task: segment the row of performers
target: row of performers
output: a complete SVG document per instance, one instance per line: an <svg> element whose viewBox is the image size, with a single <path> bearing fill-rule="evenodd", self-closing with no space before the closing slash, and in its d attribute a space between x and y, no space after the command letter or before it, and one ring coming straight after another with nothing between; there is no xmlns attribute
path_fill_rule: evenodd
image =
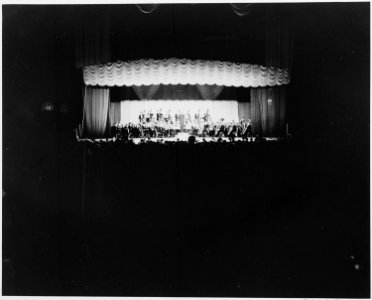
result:
<svg viewBox="0 0 372 300"><path fill-rule="evenodd" d="M112 133L116 139L126 140L134 138L153 138L174 137L176 134L186 130L181 130L180 127L164 126L152 123L148 124L144 123L129 123L127 124L114 124L112 128ZM243 118L240 122L218 122L217 124L213 123L205 123L201 126L197 127L193 126L188 130L192 135L206 137L227 137L232 138L237 137L248 138L252 137L252 128L250 120L246 121Z"/></svg>
<svg viewBox="0 0 372 300"><path fill-rule="evenodd" d="M188 110L186 113L179 111L177 113L171 114L171 111L169 110L164 114L162 113L162 109L159 109L156 114L153 114L152 110L146 111L141 111L138 117L139 123L151 123L155 121L158 122L173 123L171 124L178 123L190 123L194 121L199 122L203 121L206 122L210 122L212 121L210 113L208 108L205 113L201 113L200 109L193 115L194 119Z"/></svg>

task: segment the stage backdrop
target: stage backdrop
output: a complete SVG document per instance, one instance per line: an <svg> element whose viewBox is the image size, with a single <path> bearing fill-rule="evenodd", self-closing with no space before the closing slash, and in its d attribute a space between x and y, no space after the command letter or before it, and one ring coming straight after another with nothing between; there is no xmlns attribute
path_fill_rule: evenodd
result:
<svg viewBox="0 0 372 300"><path fill-rule="evenodd" d="M180 111L186 114L188 110L192 117L200 108L200 112L203 116L208 108L213 121L217 121L222 118L226 121L239 121L238 102L233 100L125 100L121 102L121 123L138 122L139 112L152 110L154 114L161 108L163 114L170 110L172 115Z"/></svg>

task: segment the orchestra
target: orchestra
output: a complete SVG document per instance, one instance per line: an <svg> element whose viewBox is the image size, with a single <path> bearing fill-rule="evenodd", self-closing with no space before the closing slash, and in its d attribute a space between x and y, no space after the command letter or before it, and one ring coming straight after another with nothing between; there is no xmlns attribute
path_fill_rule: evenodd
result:
<svg viewBox="0 0 372 300"><path fill-rule="evenodd" d="M163 114L162 108L155 112L155 115L151 109L147 111L143 110L138 114L138 123L132 122L125 124L114 124L112 127L112 132L116 138L126 140L134 138L154 138L173 137L178 133L183 132L187 132L192 135L204 137L227 137L232 139L236 137L240 137L244 140L249 140L252 136L252 131L251 120L242 118L238 121L230 121L226 122L223 118L214 122L208 108L203 115L199 109L195 114L193 119L190 111L184 112L179 110L172 116L170 109Z"/></svg>

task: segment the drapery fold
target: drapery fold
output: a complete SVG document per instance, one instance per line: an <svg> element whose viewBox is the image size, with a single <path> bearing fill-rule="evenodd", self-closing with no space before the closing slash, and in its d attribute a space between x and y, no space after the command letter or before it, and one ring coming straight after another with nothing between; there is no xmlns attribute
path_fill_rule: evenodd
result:
<svg viewBox="0 0 372 300"><path fill-rule="evenodd" d="M251 109L252 129L254 134L262 136L277 136L284 135L286 115L286 89L283 87L277 87L273 88L251 88Z"/></svg>
<svg viewBox="0 0 372 300"><path fill-rule="evenodd" d="M156 99L160 100L164 99L173 100L197 100L202 99L199 92L196 87L197 86L189 85L160 85L160 87L158 91L152 99Z"/></svg>
<svg viewBox="0 0 372 300"><path fill-rule="evenodd" d="M196 85L196 87L198 90L201 96L204 100L215 100L221 92L223 88L223 86L213 85Z"/></svg>
<svg viewBox="0 0 372 300"><path fill-rule="evenodd" d="M83 68L83 74L85 85L94 86L132 86L170 84L212 85L242 87L257 87L281 85L290 83L290 77L287 69L283 69L250 64L203 60L193 60L172 58L163 60L147 59L143 59L134 61L110 63L103 65L97 65L87 66Z"/></svg>
<svg viewBox="0 0 372 300"><path fill-rule="evenodd" d="M84 100L84 105L82 133L84 137L89 137L100 138L104 137L107 133L108 128L109 108L109 88L99 88L85 87Z"/></svg>
<svg viewBox="0 0 372 300"><path fill-rule="evenodd" d="M268 20L265 26L265 64L275 67L281 68L285 68L291 71L293 60L293 34L292 25L290 21L286 20L280 20L273 18Z"/></svg>
<svg viewBox="0 0 372 300"><path fill-rule="evenodd" d="M215 100L219 95L223 89L223 86L211 85L155 85L145 86L147 85L135 86L131 86L140 100L164 99L183 100L197 100L201 99L208 100Z"/></svg>
<svg viewBox="0 0 372 300"><path fill-rule="evenodd" d="M152 99L157 92L158 92L160 85L151 85L149 86L143 85L139 86L134 86L132 87L135 92L140 100L148 99Z"/></svg>
<svg viewBox="0 0 372 300"><path fill-rule="evenodd" d="M104 13L103 15L92 14L87 18L79 20L76 25L75 48L75 64L76 68L97 64L104 64L111 61L111 38L110 19L108 15Z"/></svg>

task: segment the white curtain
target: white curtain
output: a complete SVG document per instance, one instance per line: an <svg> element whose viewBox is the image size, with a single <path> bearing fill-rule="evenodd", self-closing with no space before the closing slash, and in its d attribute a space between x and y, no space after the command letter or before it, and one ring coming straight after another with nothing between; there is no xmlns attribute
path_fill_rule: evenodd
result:
<svg viewBox="0 0 372 300"><path fill-rule="evenodd" d="M185 85L189 84L229 86L240 87L259 87L281 85L290 83L289 72L285 69L250 64L202 60L194 60L172 58L160 60L148 59L143 59L135 61L110 63L103 65L97 65L87 66L83 68L83 75L85 84L92 86L126 86L157 85L162 84L166 85L171 84L175 85L180 84Z"/></svg>
<svg viewBox="0 0 372 300"><path fill-rule="evenodd" d="M97 88L85 87L84 100L83 125L82 129L84 137L90 137L97 138L104 137L106 134L108 129L109 107L109 88Z"/></svg>
<svg viewBox="0 0 372 300"><path fill-rule="evenodd" d="M135 122L136 124L139 120L138 117L141 111L151 111L155 114L160 108L164 114L169 110L172 115L178 112L189 113L193 116L199 111L203 115L208 109L213 122L219 121L222 117L226 121L239 121L238 108L238 102L233 100L137 100L125 100L121 102L121 123Z"/></svg>

